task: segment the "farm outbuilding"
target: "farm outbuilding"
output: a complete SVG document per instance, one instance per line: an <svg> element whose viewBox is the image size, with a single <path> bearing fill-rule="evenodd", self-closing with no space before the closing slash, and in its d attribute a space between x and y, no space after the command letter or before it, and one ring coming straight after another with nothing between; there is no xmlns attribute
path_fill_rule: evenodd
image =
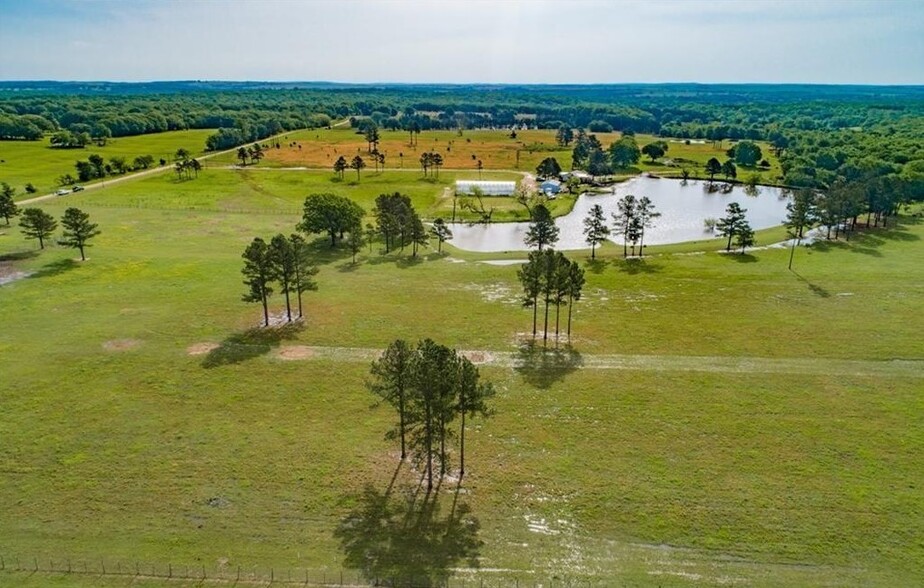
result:
<svg viewBox="0 0 924 588"><path fill-rule="evenodd" d="M539 187L541 191L548 195L553 195L558 194L561 190L561 184L559 181L550 179L541 183Z"/></svg>
<svg viewBox="0 0 924 588"><path fill-rule="evenodd" d="M572 177L576 178L579 182L584 183L590 183L592 180L592 176L586 172L581 170L576 170L568 172L562 172L559 176L562 181L568 181Z"/></svg>
<svg viewBox="0 0 924 588"><path fill-rule="evenodd" d="M457 180L455 186L456 195L468 195L472 194L475 188L479 189L484 196L510 196L514 194L516 186L516 182L512 181L486 181L464 180Z"/></svg>

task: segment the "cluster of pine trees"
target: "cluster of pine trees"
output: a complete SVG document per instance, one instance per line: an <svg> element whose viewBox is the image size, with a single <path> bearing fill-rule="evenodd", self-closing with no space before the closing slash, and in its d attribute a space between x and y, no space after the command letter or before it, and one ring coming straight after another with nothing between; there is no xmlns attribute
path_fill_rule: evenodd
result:
<svg viewBox="0 0 924 588"><path fill-rule="evenodd" d="M367 383L369 390L395 409L399 420L386 437L400 439L401 460L409 456L425 470L428 490L433 488L434 471L438 468L438 475L443 476L450 470L449 445L456 434L452 424L459 419L459 478L465 475L465 436L466 418L489 415L488 402L495 393L493 384L481 382L478 370L468 358L456 351L429 339L420 340L415 348L399 339L389 345L381 357L372 364L371 378Z"/></svg>

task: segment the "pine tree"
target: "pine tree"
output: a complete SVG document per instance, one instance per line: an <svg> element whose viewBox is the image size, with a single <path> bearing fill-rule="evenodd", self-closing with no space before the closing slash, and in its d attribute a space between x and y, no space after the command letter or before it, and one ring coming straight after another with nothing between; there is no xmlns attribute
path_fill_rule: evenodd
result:
<svg viewBox="0 0 924 588"><path fill-rule="evenodd" d="M610 230L606 223L603 210L599 204L593 205L584 221L584 234L586 238L586 243L592 246L592 259L595 259L595 250L596 246L604 241L609 234Z"/></svg>
<svg viewBox="0 0 924 588"><path fill-rule="evenodd" d="M559 229L555 224L550 212L544 205L540 204L534 207L532 213L532 218L524 240L528 247L537 247L539 251L542 251L544 246L553 246L559 240Z"/></svg>
<svg viewBox="0 0 924 588"><path fill-rule="evenodd" d="M65 246L79 249L81 256L81 260L85 260L84 249L90 246L87 242L92 238L100 234L97 224L90 223L88 214L76 208L68 208L65 212L62 222L64 228L63 237L60 243Z"/></svg>
<svg viewBox="0 0 924 588"><path fill-rule="evenodd" d="M242 271L245 277L244 284L248 287L248 291L241 297L244 302L258 302L262 303L264 314L264 325L269 327L268 306L268 298L273 292L271 284L275 277L269 246L259 237L253 240L242 255L245 261Z"/></svg>
<svg viewBox="0 0 924 588"><path fill-rule="evenodd" d="M23 210L20 226L24 235L28 239L38 239L40 243L40 248L44 250L44 240L52 234L57 227L57 221L49 214L38 208L27 208Z"/></svg>
<svg viewBox="0 0 924 588"><path fill-rule="evenodd" d="M20 213L18 206L15 203L13 199L16 189L5 182L1 182L0 185L0 215L6 220L6 224L10 226L10 219L16 216Z"/></svg>

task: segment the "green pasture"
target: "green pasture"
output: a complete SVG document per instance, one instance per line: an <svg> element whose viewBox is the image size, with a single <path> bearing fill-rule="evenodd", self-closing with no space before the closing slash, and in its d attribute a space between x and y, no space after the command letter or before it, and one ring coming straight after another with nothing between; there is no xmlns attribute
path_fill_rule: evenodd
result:
<svg viewBox="0 0 924 588"><path fill-rule="evenodd" d="M375 199L379 194L398 192L408 195L421 215L428 219L452 217L455 179L471 179L466 172L441 172L438 178L426 177L414 170L365 171L358 180L355 173L346 173L341 180L335 174L317 170L278 170L262 168L224 169L212 167L206 169L193 179L179 179L172 173L160 174L121 184L111 190L93 191L74 200L74 195L62 197L62 201L81 201L101 206L200 210L300 214L305 197L312 193L330 192L349 197L371 212L375 205ZM484 198L485 208L496 208L493 220L524 220L528 217L526 209L509 197ZM567 194L549 202L549 207L556 216L570 211L575 199ZM483 172L482 178L519 181L523 175L512 172ZM459 200L456 204L456 219L473 221L477 215L462 208Z"/></svg>
<svg viewBox="0 0 924 588"><path fill-rule="evenodd" d="M68 173L77 178L74 163L79 160L86 160L90 155L99 154L107 161L112 157L125 157L129 165L136 156L151 155L157 161L162 158L171 163L177 149L184 148L195 154L203 153L206 139L214 130L188 130L117 138L111 139L102 147L92 144L82 149L57 149L50 146L50 135L39 141L0 141L0 181L4 181L17 189L16 199L28 198L23 186L31 182L37 189L37 195L47 194L58 188L57 177Z"/></svg>
<svg viewBox="0 0 924 588"><path fill-rule="evenodd" d="M296 328L258 329L260 308L241 302L241 252L252 237L292 232L305 194L321 189L351 196L368 209L378 192L406 191L426 217L445 212L441 183L453 181L449 171L435 184L389 171L354 185L318 172L207 169L196 181L155 176L56 199L41 206L58 218L68 205L84 208L103 231L80 264L71 250L24 241L17 228L0 227L0 271L32 274L0 287L0 553L6 563L71 559L92 566L204 567L210 576L255 568L266 582L271 569L332 576L366 554L380 554L435 578L446 573L491 585L709 585L731 582L765 586L918 584L924 564L921 450L924 446L921 316L924 223L902 216L895 227L859 234L848 243L825 243L797 250L793 273L787 270L788 250L758 250L743 256L719 254L717 241L652 248L646 260L623 261L616 245L605 246L595 263L576 251L588 274L583 299L574 307L574 345L546 355L522 346L531 327L531 313L520 306L515 267L482 263L500 256L428 249L418 258L366 249L353 265L347 252L315 241L319 291L305 294L306 320ZM516 357L520 368L489 362L481 372L498 387L494 418L471 422L467 475L460 487L448 479L433 497L414 496L417 475L408 464L397 470L396 445L382 438L393 417L364 390L369 352L396 338L428 338L495 357ZM0 586L178 585L175 580L1 571ZM469 546L431 538L446 522ZM475 556L483 571L474 573L464 555ZM278 317L284 304L277 294L270 309Z"/></svg>

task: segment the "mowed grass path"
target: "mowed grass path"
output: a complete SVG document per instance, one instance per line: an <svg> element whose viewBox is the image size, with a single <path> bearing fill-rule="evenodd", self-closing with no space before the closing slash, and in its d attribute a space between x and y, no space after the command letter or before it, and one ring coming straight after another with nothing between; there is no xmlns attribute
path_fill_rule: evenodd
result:
<svg viewBox="0 0 924 588"><path fill-rule="evenodd" d="M200 130L176 131L111 139L102 147L92 144L83 149L54 149L50 147L50 135L38 141L0 141L0 181L4 181L17 189L16 200L31 197L23 191L25 184L30 182L37 188L37 195L50 193L58 188L57 178L65 174L77 175L74 165L77 160L86 160L90 155L98 154L108 162L113 157L122 156L130 166L135 157L143 155L152 155L156 162L162 158L172 163L175 151L180 148L185 148L195 155L204 152L206 138L215 131L201 128Z"/></svg>
<svg viewBox="0 0 924 588"><path fill-rule="evenodd" d="M72 262L73 252L55 247L32 257L17 231L0 230L0 252L23 251L15 266L34 275L0 287L0 471L0 552L9 556L187 564L261 566L339 570L345 557L334 531L345 515L364 505L364 489L385 493L396 464L394 444L381 439L392 418L362 387L368 370L362 363L281 360L279 351L297 346L382 347L396 337L431 337L456 347L516 353L517 334L529 331L530 313L519 306L514 267L487 266L461 251L440 257L428 250L421 261L363 253L358 264L318 242L319 292L307 294L305 328L285 336L249 331L259 320L259 308L240 302L240 253L251 237L291 231L298 217L280 203L274 214L208 210L226 191L202 198L200 210L186 210L164 177L164 191L151 191L148 209L114 204L150 179L42 206L58 217L69 204L87 209L104 230L84 265ZM924 446L921 378L903 372L881 377L578 369L600 354L885 360L921 360L922 226L904 218L897 230L872 232L849 244L797 251L796 274L785 271L788 251L768 250L745 256L663 254L636 264L608 256L588 269L587 297L575 308L575 358L552 369L484 367L499 389L494 419L475 422L470 434L469 472L459 498L479 521L481 566L501 570L487 577L568 578L667 584L739 578L765 585L917 583L924 565L924 549L913 533L922 526L924 473L917 457ZM42 585L43 577L0 576L0 583ZM190 345L217 343L221 352L189 356ZM415 480L407 468L396 478L395 497ZM449 483L439 496L446 513L455 496ZM59 578L61 585L79 585L81 578Z"/></svg>

